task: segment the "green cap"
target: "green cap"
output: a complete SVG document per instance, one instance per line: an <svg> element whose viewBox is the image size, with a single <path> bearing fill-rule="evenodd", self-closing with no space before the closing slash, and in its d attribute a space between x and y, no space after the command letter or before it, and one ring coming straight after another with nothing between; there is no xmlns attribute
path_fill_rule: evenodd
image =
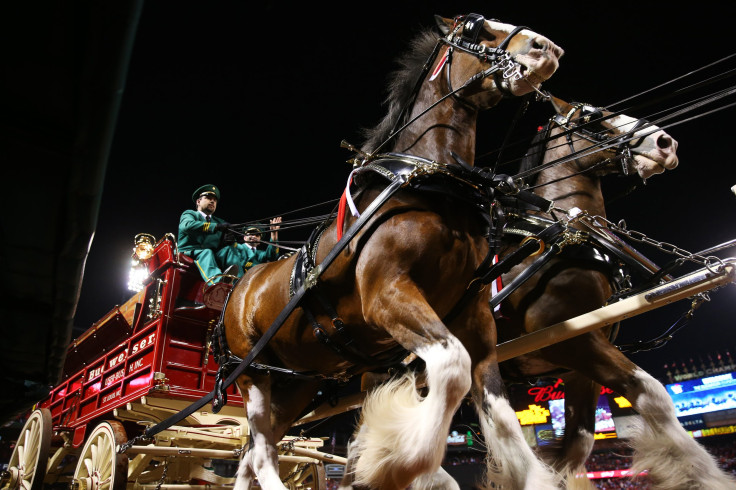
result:
<svg viewBox="0 0 736 490"><path fill-rule="evenodd" d="M264 232L259 228L255 226L248 226L244 228L244 234L260 234Z"/></svg>
<svg viewBox="0 0 736 490"><path fill-rule="evenodd" d="M203 195L208 194L214 194L217 199L220 200L220 192L217 186L211 184L207 184L200 187L194 192L192 196L192 200L196 203L197 199Z"/></svg>

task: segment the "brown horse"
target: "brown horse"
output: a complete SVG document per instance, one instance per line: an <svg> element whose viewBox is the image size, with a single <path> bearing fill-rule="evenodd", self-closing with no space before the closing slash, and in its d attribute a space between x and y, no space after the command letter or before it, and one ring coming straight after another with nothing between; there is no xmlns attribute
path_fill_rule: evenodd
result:
<svg viewBox="0 0 736 490"><path fill-rule="evenodd" d="M734 488L734 481L723 474L705 450L688 435L676 418L673 403L662 385L632 362L609 341L609 328L585 334L501 363L501 371L507 380L542 376L563 369L572 371L561 376L565 381L566 427L561 445L544 457L555 469L570 476L580 472L593 446L596 405L602 384L625 396L641 416L646 425L632 442L635 450L634 471L646 470L657 488L706 488L711 489ZM528 150L520 176L544 168L527 181L537 194L555 202L555 206L563 210L579 209L591 216L606 216L600 178L609 174L625 172L646 179L677 166L677 142L664 131L643 121L585 104L571 104L552 98L557 114L550 120L546 131L538 134L539 143ZM497 320L499 340L508 340L593 310L606 304L613 294L613 270L621 260L610 252L588 243L569 247L544 265L501 303L501 314ZM522 220L509 220L506 237L524 235L547 225L550 214L528 212ZM503 283L508 284L538 258L530 257L503 276ZM512 246L500 255L509 254L517 246ZM580 480L569 479L570 484L581 485ZM640 272L644 278L650 265ZM614 267L604 261L607 255ZM591 254L595 247L600 252Z"/></svg>
<svg viewBox="0 0 736 490"><path fill-rule="evenodd" d="M344 196L359 217L348 214L344 224L337 219L322 230L316 241L291 258L253 267L234 288L224 313L226 338L232 353L245 359L255 358L260 366L246 368L236 381L247 403L252 444L240 462L236 490L246 489L256 477L262 488L284 488L278 475L276 445L316 395L324 379L345 379L395 361L398 353L412 352L424 361L427 391L419 395L412 380L400 386L391 383L364 406L361 423L349 455L352 462L345 483L384 489L404 488L420 475L437 471L442 460L451 418L464 396L471 389L482 420L486 439L498 445L497 462L488 464L491 473L503 472L506 480L551 489L553 476L526 444L505 394L495 357L496 335L486 293L476 295L449 325L441 320L460 300L479 265L489 256L487 187L464 178L451 154L466 162L474 161L476 122L479 112L497 105L503 97L528 94L556 71L562 50L546 38L528 30L471 14L453 19L437 18L443 36L427 30L415 39L391 85L388 114L368 137L362 162L356 163L353 189ZM298 377L281 376L280 370L299 371ZM308 271L302 282L299 264L303 259ZM404 153L380 157L377 153L388 150ZM502 449L514 455L503 460Z"/></svg>

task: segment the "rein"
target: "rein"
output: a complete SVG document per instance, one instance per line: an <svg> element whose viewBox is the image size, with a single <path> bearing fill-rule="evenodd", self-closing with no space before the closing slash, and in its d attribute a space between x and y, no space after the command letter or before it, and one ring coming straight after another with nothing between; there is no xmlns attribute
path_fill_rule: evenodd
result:
<svg viewBox="0 0 736 490"><path fill-rule="evenodd" d="M573 175L585 173L612 162L619 161L622 174L629 175L628 166L632 158L632 150L642 144L645 135L634 135L638 130L654 125L644 119L639 119L631 130L618 137L609 137L605 135L606 130L594 131L588 129L591 125L614 116L613 114L604 118L601 114L602 109L583 103L576 103L566 115L556 114L549 119L545 131L545 137L537 144L546 146L550 139L549 134L555 124L565 130L556 137L564 136L570 149L570 155L534 167L513 176L514 180L520 180L539 173L554 166L565 163L606 150L613 150L616 155ZM572 136L573 134L584 140L594 143L591 147L580 150L575 150ZM571 177L571 175L546 183L528 188L536 188ZM571 118L579 110L582 116L576 119ZM578 121L582 121L583 125L573 124ZM541 157L547 150L539 151ZM638 140L634 145L628 143Z"/></svg>
<svg viewBox="0 0 736 490"><path fill-rule="evenodd" d="M402 187L407 183L409 176L402 174L397 174L391 182L367 208L340 240L335 245L322 262L311 270L305 282L294 294L288 303L248 354L220 385L221 389L226 389L250 366L255 358L277 332L286 320L299 305L301 300L308 290L315 286L320 275L338 256L366 223L380 208L389 199ZM121 454L138 441L144 439L150 439L156 434L168 428L187 417L215 398L216 390L212 391L184 409L152 427L148 427L142 434L120 445L117 452ZM216 413L223 407L213 402L213 412Z"/></svg>
<svg viewBox="0 0 736 490"><path fill-rule="evenodd" d="M483 79L490 75L494 75L497 87L505 95L503 84L498 82L499 73L504 80L511 78L517 80L523 77L520 71L521 66L505 49L513 37L526 27L517 25L497 47L489 47L475 43L485 20L482 15L472 13L462 17L457 17L454 29L445 37L440 37L422 70L408 102L402 110L388 138L363 159L364 163L370 160L398 134L439 104L451 96L467 107L468 103L458 97L457 93L475 82ZM450 91L400 127L398 126L411 106L433 63L436 58L442 44L448 44L445 60L439 65L440 70L446 61L449 65L445 76L449 77L452 51L456 49L476 57L480 60L491 64L490 67L472 76L454 91L448 77L448 84Z"/></svg>
<svg viewBox="0 0 736 490"><path fill-rule="evenodd" d="M375 169L379 174L390 178L389 184L368 206L343 236L333 247L321 263L311 268L307 273L304 281L293 294L287 304L249 352L229 374L224 381L219 370L215 389L176 414L153 426L149 427L140 435L119 446L117 453L123 453L139 440L148 439L187 417L211 401L213 412L217 413L224 404L223 390L230 386L246 369L252 366L254 360L278 331L286 320L300 304L305 295L317 285L320 275L326 270L381 207L399 190L409 185L416 179L435 174L442 175L476 189L490 200L493 196L495 187L500 187L501 181L480 173L470 171L459 165L447 165L408 155L388 154L387 160L391 169L385 168L382 173L377 167L377 161L363 168L367 171ZM229 367L233 356L228 356L221 351L221 356L226 358L224 363L217 362L222 370L224 365ZM215 330L221 330L225 309ZM258 365L254 367L261 371L268 371L270 367ZM280 369L279 372L290 373L292 371Z"/></svg>

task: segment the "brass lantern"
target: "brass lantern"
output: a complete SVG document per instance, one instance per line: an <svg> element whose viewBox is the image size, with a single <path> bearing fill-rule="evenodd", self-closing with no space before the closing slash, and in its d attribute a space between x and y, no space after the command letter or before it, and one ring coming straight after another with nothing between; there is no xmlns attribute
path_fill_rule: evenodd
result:
<svg viewBox="0 0 736 490"><path fill-rule="evenodd" d="M135 235L134 244L135 242L133 257L142 262L149 260L153 254L155 241L155 237L149 234L143 233Z"/></svg>

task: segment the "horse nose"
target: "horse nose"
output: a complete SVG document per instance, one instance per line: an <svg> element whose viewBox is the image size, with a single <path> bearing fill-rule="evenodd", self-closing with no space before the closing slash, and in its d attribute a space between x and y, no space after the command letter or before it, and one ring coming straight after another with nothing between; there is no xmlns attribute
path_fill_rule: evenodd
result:
<svg viewBox="0 0 736 490"><path fill-rule="evenodd" d="M678 142L668 134L663 131L656 139L657 149L666 157L665 164L665 168L672 169L678 166L677 150L678 146Z"/></svg>
<svg viewBox="0 0 736 490"><path fill-rule="evenodd" d="M538 35L532 39L532 49L540 50L544 53L550 54L558 59L564 55L564 50L558 46L546 37L544 36Z"/></svg>

